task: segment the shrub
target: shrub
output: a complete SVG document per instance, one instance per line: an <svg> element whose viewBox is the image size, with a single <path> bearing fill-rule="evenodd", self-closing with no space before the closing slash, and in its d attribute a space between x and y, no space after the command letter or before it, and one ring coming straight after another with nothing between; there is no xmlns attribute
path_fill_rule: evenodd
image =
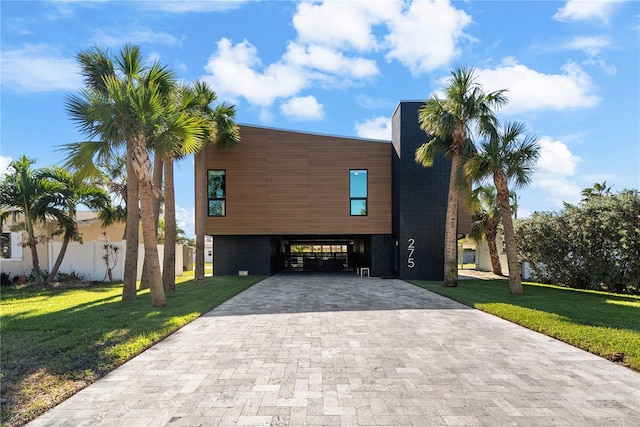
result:
<svg viewBox="0 0 640 427"><path fill-rule="evenodd" d="M586 197L578 205L566 204L560 213L534 213L530 219L518 221L516 231L520 255L532 265L535 279L544 283L554 283L576 288L602 290L619 293L640 293L640 193L636 190L625 190L617 194L599 194Z"/></svg>

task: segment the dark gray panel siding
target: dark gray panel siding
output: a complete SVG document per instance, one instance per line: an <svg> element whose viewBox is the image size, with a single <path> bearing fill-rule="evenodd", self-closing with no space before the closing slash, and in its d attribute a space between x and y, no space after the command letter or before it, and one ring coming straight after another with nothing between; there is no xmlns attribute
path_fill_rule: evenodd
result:
<svg viewBox="0 0 640 427"><path fill-rule="evenodd" d="M446 213L448 186L450 170L450 161L440 154L436 159L433 166L427 169L415 162L415 150L429 139L424 131L420 129L418 121L418 111L423 102L402 102L395 111L393 118L393 144L394 148L392 164L393 188L393 229L398 241L398 278L406 279L443 280L444 246L444 228Z"/></svg>
<svg viewBox="0 0 640 427"><path fill-rule="evenodd" d="M371 235L371 276L388 277L395 275L395 240L392 235Z"/></svg>
<svg viewBox="0 0 640 427"><path fill-rule="evenodd" d="M246 270L251 275L271 275L272 249L271 238L268 236L214 236L214 273L216 276L229 275L238 275L239 270Z"/></svg>

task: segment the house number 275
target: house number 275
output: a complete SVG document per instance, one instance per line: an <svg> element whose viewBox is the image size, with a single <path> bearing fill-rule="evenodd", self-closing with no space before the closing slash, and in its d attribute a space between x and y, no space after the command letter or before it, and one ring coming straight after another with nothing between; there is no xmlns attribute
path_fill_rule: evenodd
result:
<svg viewBox="0 0 640 427"><path fill-rule="evenodd" d="M415 239L409 237L408 242L408 247L407 245L408 253L407 264L408 268L414 268L415 264L414 256L415 246Z"/></svg>

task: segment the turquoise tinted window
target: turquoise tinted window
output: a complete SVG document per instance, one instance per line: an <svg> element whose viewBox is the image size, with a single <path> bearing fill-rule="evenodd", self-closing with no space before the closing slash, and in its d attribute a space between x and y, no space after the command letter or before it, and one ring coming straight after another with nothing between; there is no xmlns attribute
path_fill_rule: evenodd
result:
<svg viewBox="0 0 640 427"><path fill-rule="evenodd" d="M350 215L355 216L364 215L362 216L367 215L367 201L365 198L364 200L360 199L351 199Z"/></svg>
<svg viewBox="0 0 640 427"><path fill-rule="evenodd" d="M226 216L226 170L208 170L208 185L207 189L208 193L208 216Z"/></svg>
<svg viewBox="0 0 640 427"><path fill-rule="evenodd" d="M350 215L355 216L367 216L368 189L367 170L363 170L350 170Z"/></svg>

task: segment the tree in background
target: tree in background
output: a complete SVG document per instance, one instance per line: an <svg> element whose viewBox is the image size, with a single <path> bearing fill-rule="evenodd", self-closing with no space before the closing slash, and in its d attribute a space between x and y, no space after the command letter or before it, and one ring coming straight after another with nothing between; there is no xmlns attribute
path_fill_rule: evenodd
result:
<svg viewBox="0 0 640 427"><path fill-rule="evenodd" d="M47 218L55 218L61 224L68 224L71 220L66 213L58 204L52 203L52 195L56 189L54 184L41 178L37 170L31 169L36 160L23 156L9 164L9 172L0 183L0 224L4 224L11 216L14 222L14 229L26 231L27 235L27 241L21 244L30 249L32 258L32 273L36 283L44 283L37 250L37 243L47 239L46 235L36 235L36 229L38 225L45 226Z"/></svg>
<svg viewBox="0 0 640 427"><path fill-rule="evenodd" d="M504 234L509 272L509 285L511 293L515 295L522 295L521 277L517 251L517 246L513 223L509 185L513 188L520 188L529 184L540 152L540 148L536 137L527 133L525 125L519 122L508 122L495 134L481 143L477 153L466 162L465 167L466 176L477 182L492 177L497 192L496 200L500 208L502 222L504 229Z"/></svg>
<svg viewBox="0 0 640 427"><path fill-rule="evenodd" d="M640 293L640 193L636 190L624 190L616 194L610 193L584 199L576 205L565 203L563 210L558 213L550 212L535 213L529 218L518 221L516 229L519 251L524 260L529 262L533 270L535 279L542 282L584 289L602 290L621 293Z"/></svg>
<svg viewBox="0 0 640 427"><path fill-rule="evenodd" d="M77 206L83 205L93 210L109 210L110 202L109 195L102 189L83 181L78 173L73 174L60 167L43 168L37 172L38 178L48 189L45 198L48 204L61 210L66 213L58 217L58 233L63 235L63 242L59 253L46 281L51 283L55 278L66 253L67 248L70 241L82 242L82 238L78 231L76 218Z"/></svg>
<svg viewBox="0 0 640 427"><path fill-rule="evenodd" d="M483 239L487 242L492 268L492 272L497 275L502 275L501 265L496 240L500 223L500 207L497 202L496 197L496 189L492 186L480 186L472 190L471 195L470 205L472 213L472 227L471 236L477 243Z"/></svg>
<svg viewBox="0 0 640 427"><path fill-rule="evenodd" d="M591 187L583 189L581 192L584 201L588 201L587 200L593 197L610 196L611 194L611 186L607 186L606 181L601 182L603 183L596 183Z"/></svg>
<svg viewBox="0 0 640 427"><path fill-rule="evenodd" d="M507 103L505 90L490 92L484 91L481 85L475 82L475 71L471 68L458 67L451 72L448 86L444 89L445 97L441 99L434 93L419 110L419 126L432 138L416 150L415 157L417 162L426 167L432 166L437 153L442 152L451 159L451 170L449 184L445 230L444 285L450 287L457 286L458 277L457 264L457 212L459 195L458 176L462 170L463 154L472 152L474 146L471 136L489 136L494 134L498 123L494 110Z"/></svg>

